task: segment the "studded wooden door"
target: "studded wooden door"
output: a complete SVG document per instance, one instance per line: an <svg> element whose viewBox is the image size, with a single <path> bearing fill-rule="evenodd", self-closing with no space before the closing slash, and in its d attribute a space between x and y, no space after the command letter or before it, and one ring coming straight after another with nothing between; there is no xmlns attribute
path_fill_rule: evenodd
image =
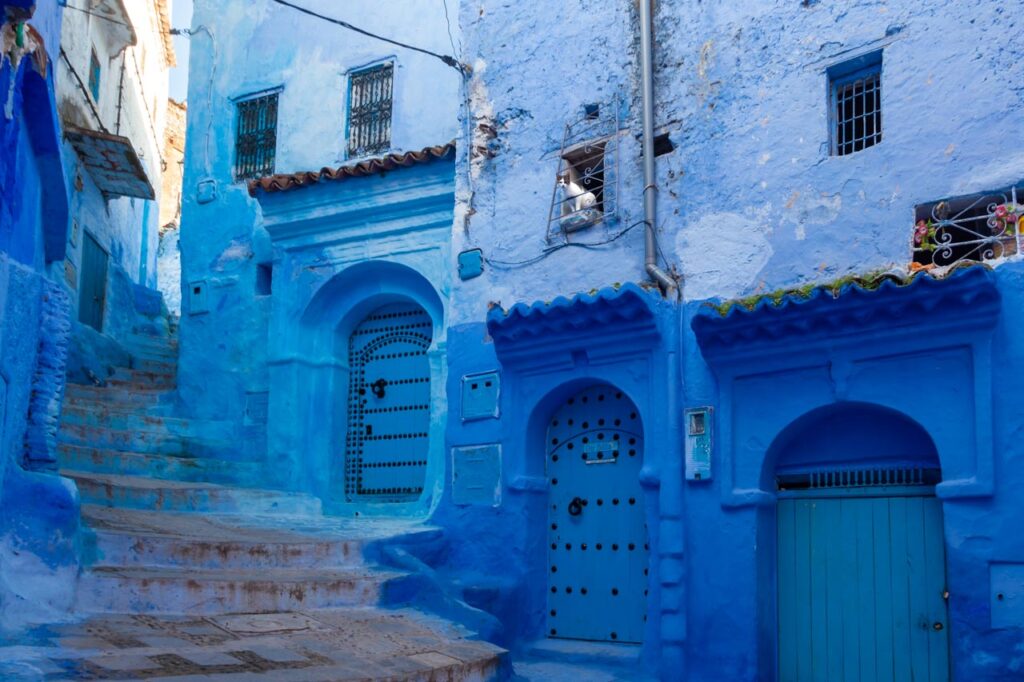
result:
<svg viewBox="0 0 1024 682"><path fill-rule="evenodd" d="M401 502L417 499L423 490L427 460L430 418L430 369L427 353L432 337L432 320L422 308L411 302L387 304L373 311L352 332L349 344L350 384L348 400L348 426L346 443L345 482L346 499L353 501Z"/></svg>
<svg viewBox="0 0 1024 682"><path fill-rule="evenodd" d="M876 470L829 476L824 484L780 493L778 505L778 553L779 679L794 682L857 682L864 680L946 682L949 678L945 569L941 503L913 470ZM886 485L866 485L878 482L879 473L889 479Z"/></svg>
<svg viewBox="0 0 1024 682"><path fill-rule="evenodd" d="M547 473L550 484L548 538L548 633L554 637L603 641L642 642L646 613L648 545L639 478L643 454L642 426L635 406L624 394L610 386L592 386L569 399L553 416L547 431Z"/></svg>

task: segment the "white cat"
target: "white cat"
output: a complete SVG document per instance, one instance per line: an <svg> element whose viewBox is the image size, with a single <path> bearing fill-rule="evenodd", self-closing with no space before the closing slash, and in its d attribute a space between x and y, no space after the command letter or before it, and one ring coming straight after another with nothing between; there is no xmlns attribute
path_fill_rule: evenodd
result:
<svg viewBox="0 0 1024 682"><path fill-rule="evenodd" d="M597 202L596 196L593 192L587 191L580 185L570 180L567 174L558 177L558 186L561 197L561 215L566 215L594 207Z"/></svg>

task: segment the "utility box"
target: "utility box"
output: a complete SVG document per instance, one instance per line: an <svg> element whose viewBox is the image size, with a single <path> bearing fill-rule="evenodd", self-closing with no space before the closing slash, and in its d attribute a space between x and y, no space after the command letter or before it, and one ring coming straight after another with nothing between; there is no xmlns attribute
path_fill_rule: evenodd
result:
<svg viewBox="0 0 1024 682"><path fill-rule="evenodd" d="M458 272L461 280L468 280L480 276L483 272L483 258L481 249L473 249L461 252L458 256Z"/></svg>
<svg viewBox="0 0 1024 682"><path fill-rule="evenodd" d="M454 504L465 506L482 506L497 507L501 501L501 448L499 444L457 447L452 449L452 499Z"/></svg>
<svg viewBox="0 0 1024 682"><path fill-rule="evenodd" d="M462 377L462 396L461 415L463 421L467 421L491 418L498 418L500 413L499 401L500 395L500 375L497 370L482 373L468 374Z"/></svg>
<svg viewBox="0 0 1024 682"><path fill-rule="evenodd" d="M711 479L712 433L712 407L701 407L685 411L685 474L687 480L698 481Z"/></svg>

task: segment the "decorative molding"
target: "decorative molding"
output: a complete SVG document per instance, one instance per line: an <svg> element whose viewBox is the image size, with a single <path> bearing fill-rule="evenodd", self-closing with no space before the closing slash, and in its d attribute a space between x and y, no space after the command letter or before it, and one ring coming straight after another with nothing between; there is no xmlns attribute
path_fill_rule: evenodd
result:
<svg viewBox="0 0 1024 682"><path fill-rule="evenodd" d="M941 279L928 275L918 275L903 285L888 279L873 290L854 284L845 286L835 295L822 288L816 289L805 299L786 295L778 304L767 296L751 309L734 304L724 316L709 306L699 312L690 323L705 357L712 365L725 360L755 360L769 350L804 351L813 346L827 346L842 338L867 335L886 336L912 332L927 346L929 339L941 338L938 332L987 331L994 326L1001 307L1001 298L992 272L987 267L974 266L959 269Z"/></svg>
<svg viewBox="0 0 1024 682"><path fill-rule="evenodd" d="M518 303L506 312L496 305L487 314L487 328L501 362L506 365L524 367L570 367L577 364L598 363L649 351L661 339L654 308L662 299L631 282L619 287L607 287L588 294L579 294L571 298L559 297L548 303L538 301L530 305Z"/></svg>

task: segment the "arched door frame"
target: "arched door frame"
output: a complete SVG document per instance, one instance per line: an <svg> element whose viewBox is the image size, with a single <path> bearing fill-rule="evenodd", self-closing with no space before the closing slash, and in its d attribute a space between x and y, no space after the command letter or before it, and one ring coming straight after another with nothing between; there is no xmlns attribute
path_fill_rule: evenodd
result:
<svg viewBox="0 0 1024 682"><path fill-rule="evenodd" d="M347 268L324 283L314 295L298 321L293 338L298 350L292 377L296 400L309 407L304 427L310 436L308 442L312 477L306 484L322 498L328 511L342 515L426 517L439 501L443 484L445 423L446 417L445 307L433 285L425 277L408 266L386 261L366 261ZM423 308L432 320L432 339L427 353L431 383L431 410L425 484L420 498L412 502L392 502L346 501L344 493L344 462L350 368L348 362L348 344L351 333L366 316L381 306L397 301L409 301ZM308 382L300 379L301 373L307 374Z"/></svg>
<svg viewBox="0 0 1024 682"><path fill-rule="evenodd" d="M777 512L779 497L775 478L781 463L785 462L787 450L793 447L796 440L821 417L830 413L841 415L847 409L864 409L902 421L910 428L916 429L927 441L921 451L915 455L908 452L866 460L866 467L885 466L887 460L893 464L911 465L915 463L929 469L938 469L941 482L941 458L936 442L921 424L906 414L887 406L877 403L839 401L820 405L809 410L785 425L777 432L766 449L762 464L760 488L767 497L757 508L757 544L759 548L757 566L759 588L757 597L760 629L763 634L760 644L760 658L769 663L773 675L777 674L779 664L778 552L778 517ZM808 472L826 467L828 462L817 460L789 467L796 471ZM948 563L948 545L945 559ZM945 544L945 527L942 536Z"/></svg>

